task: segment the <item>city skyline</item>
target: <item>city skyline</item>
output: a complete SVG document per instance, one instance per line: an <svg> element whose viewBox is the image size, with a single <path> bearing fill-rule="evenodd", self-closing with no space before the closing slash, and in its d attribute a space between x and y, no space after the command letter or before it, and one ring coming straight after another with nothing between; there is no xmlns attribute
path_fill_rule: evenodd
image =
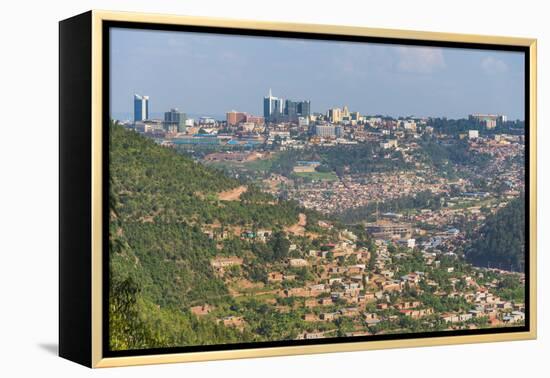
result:
<svg viewBox="0 0 550 378"><path fill-rule="evenodd" d="M371 115L464 118L474 112L506 114L512 119L524 119L524 94L523 53L358 43L205 34L181 32L137 31L114 29L111 36L111 107L113 115L130 113L132 108L131 97L136 93L148 95L152 100L149 112L155 116L176 107L187 114L221 116L232 109L259 115L263 114L262 101L270 87L281 98L311 100L311 112L325 113L329 108L347 105L352 110ZM303 62L311 62L311 67Z"/></svg>

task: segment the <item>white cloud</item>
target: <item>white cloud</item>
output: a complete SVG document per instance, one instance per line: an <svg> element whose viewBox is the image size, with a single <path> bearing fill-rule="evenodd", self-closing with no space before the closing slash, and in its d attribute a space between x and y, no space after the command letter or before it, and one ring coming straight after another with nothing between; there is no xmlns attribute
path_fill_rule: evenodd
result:
<svg viewBox="0 0 550 378"><path fill-rule="evenodd" d="M504 73L508 71L508 67L506 63L499 59L495 58L492 56L488 56L484 58L483 58L481 62L481 66L486 73L489 74L495 74Z"/></svg>
<svg viewBox="0 0 550 378"><path fill-rule="evenodd" d="M438 48L428 47L399 47L397 50L398 59L397 68L401 71L415 73L431 73L446 66L444 56L442 50Z"/></svg>

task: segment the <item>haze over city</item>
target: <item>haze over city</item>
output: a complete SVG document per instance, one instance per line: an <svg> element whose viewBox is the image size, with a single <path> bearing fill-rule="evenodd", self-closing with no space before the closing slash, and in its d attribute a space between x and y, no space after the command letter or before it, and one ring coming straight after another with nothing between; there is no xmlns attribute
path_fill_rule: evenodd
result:
<svg viewBox="0 0 550 378"><path fill-rule="evenodd" d="M171 108L177 108L192 115L207 115L222 117L232 109L262 115L262 99L270 88L276 96L298 100L311 100L311 112L325 113L329 108L346 105L364 114L380 114L394 116L443 116L451 118L464 118L475 112L507 114L509 119L524 119L524 62L522 53L481 50L474 50L290 39L199 34L195 33L113 29L111 36L111 114L131 114L133 108L132 97L134 93L146 94L151 97L150 110L152 114L161 114Z"/></svg>

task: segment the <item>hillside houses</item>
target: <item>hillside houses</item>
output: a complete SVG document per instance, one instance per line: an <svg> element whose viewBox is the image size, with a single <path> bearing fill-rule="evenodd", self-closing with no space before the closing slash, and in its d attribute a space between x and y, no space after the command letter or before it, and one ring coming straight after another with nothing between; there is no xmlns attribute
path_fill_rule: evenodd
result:
<svg viewBox="0 0 550 378"><path fill-rule="evenodd" d="M342 322L353 325L354 331L345 330L350 334L371 334L368 328L383 324L390 331L409 324L436 329L458 329L491 326L522 324L525 318L525 309L523 303L503 300L497 294L501 278L507 276L505 272L477 268L464 270L457 257L448 252L420 251L421 247L412 247L382 239L374 239L375 253L362 246L356 235L348 230L337 232L333 239L317 244L315 248L305 247L294 237L289 245L289 258L267 265L263 283L242 286L242 294L231 292L234 297L258 293L257 300L268 306L274 313L289 314L299 311L299 319L308 329L296 337L305 339L328 337L327 328L332 331ZM220 274L235 266L241 267L244 275L247 271L246 258L234 256L219 256L211 260L211 265ZM247 318L233 314L219 320L222 324L244 330ZM449 303L447 311L439 312L419 299L421 295L431 295L434 303ZM206 307L195 306L191 311L199 317L213 312ZM414 259L422 264L422 269L407 272L404 268ZM457 234L454 230L446 234L445 241ZM460 311L454 311L453 303L460 303ZM254 242L267 242L258 239L258 234L253 234ZM232 276L225 276L229 281Z"/></svg>

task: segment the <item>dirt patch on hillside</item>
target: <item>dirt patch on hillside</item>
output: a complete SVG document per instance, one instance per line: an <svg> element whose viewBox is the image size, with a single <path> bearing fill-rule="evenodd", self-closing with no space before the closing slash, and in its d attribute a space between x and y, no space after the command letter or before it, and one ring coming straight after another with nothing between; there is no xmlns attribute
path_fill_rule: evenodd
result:
<svg viewBox="0 0 550 378"><path fill-rule="evenodd" d="M307 223L307 218L306 214L302 213L300 213L298 217L298 222L293 225L286 228L285 229L286 232L291 233L295 235L302 236L305 234L305 227Z"/></svg>
<svg viewBox="0 0 550 378"><path fill-rule="evenodd" d="M243 185L236 188L218 193L218 199L222 201L235 201L240 200L240 196L247 191L247 187Z"/></svg>

